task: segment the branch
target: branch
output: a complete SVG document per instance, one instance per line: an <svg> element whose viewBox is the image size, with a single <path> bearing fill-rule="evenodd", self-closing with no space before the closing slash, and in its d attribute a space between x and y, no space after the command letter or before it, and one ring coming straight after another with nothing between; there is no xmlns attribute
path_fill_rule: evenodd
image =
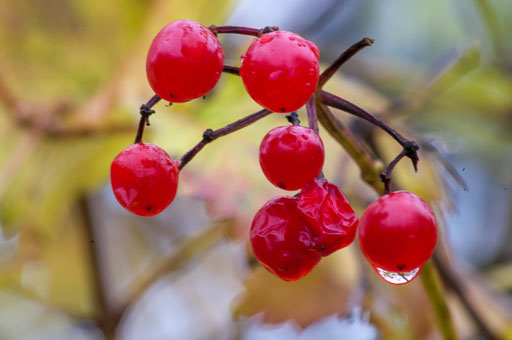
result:
<svg viewBox="0 0 512 340"><path fill-rule="evenodd" d="M398 142L406 151L406 156L411 159L414 168L417 172L417 165L419 158L416 151L419 149L418 145L413 141L408 140L377 117L352 103L333 94L323 91L319 91L319 97L321 102L327 105L349 113L365 120L380 128L386 132Z"/></svg>
<svg viewBox="0 0 512 340"><path fill-rule="evenodd" d="M171 255L163 259L159 263L140 275L139 276L141 279L131 285L128 290L128 297L125 302L114 314L114 319L118 322L129 308L138 301L147 289L158 280L169 273L176 271L186 266L190 261L208 250L220 240L227 235L233 224L229 221L220 221L215 224L198 235L186 240L181 243L179 248Z"/></svg>
<svg viewBox="0 0 512 340"><path fill-rule="evenodd" d="M329 109L317 99L316 102L316 109L319 121L331 136L344 148L357 164L361 171L361 178L373 188L374 188L377 193L383 194L383 189L380 182L380 174L383 168L383 166L381 162L374 159L367 149L363 145L342 122L335 117Z"/></svg>
<svg viewBox="0 0 512 340"><path fill-rule="evenodd" d="M316 101L314 93L313 95L309 101L307 102L306 107L308 119L308 126L314 131L319 135L318 120L316 109L316 105L315 103Z"/></svg>
<svg viewBox="0 0 512 340"><path fill-rule="evenodd" d="M230 74L231 74L235 75L240 76L240 69L237 67L226 65L224 65L223 68L223 72Z"/></svg>
<svg viewBox="0 0 512 340"><path fill-rule="evenodd" d="M262 29L258 29L246 27L238 26L218 26L212 25L208 27L215 35L222 34L236 34L253 36L260 37L264 34L279 30L278 26L267 26Z"/></svg>
<svg viewBox="0 0 512 340"><path fill-rule="evenodd" d="M325 84L339 69L343 64L364 48L373 44L374 40L366 37L361 40L350 47L341 54L320 76L318 84L316 89L321 89Z"/></svg>
<svg viewBox="0 0 512 340"><path fill-rule="evenodd" d="M298 115L296 111L294 111L284 117L288 120L288 122L291 124L295 126L299 126L300 125L300 121Z"/></svg>
<svg viewBox="0 0 512 340"><path fill-rule="evenodd" d="M152 108L155 104L159 102L161 99L158 95L155 94L152 98L149 99L147 103L141 105L140 109L140 113L141 117L140 118L137 132L134 143L141 143L144 131L145 126L149 126L150 125L149 120L149 116L155 112Z"/></svg>
<svg viewBox="0 0 512 340"><path fill-rule="evenodd" d="M389 194L391 190L390 191L391 181L391 174L394 169L396 165L403 157L407 155L407 151L408 150L404 149L399 153L400 154L394 158L388 165L384 171L380 176L385 188L385 194Z"/></svg>
<svg viewBox="0 0 512 340"><path fill-rule="evenodd" d="M437 276L433 265L430 260L426 262L421 271L420 276L425 291L433 309L435 318L440 332L442 335L444 340L457 340L458 338L451 315L445 300L444 292Z"/></svg>
<svg viewBox="0 0 512 340"><path fill-rule="evenodd" d="M203 133L203 137L201 141L184 155L182 157L180 161L179 170L180 170L191 161L194 156L198 153L209 143L213 141L218 138L234 132L252 124L262 118L272 113L272 112L266 109L263 109L259 111L243 118L237 121L217 130L208 129Z"/></svg>
<svg viewBox="0 0 512 340"><path fill-rule="evenodd" d="M471 303L468 298L464 288L464 283L441 259L437 253L435 252L432 259L437 268L443 282L447 287L453 291L467 311L472 320L474 321L481 333L487 340L496 340L498 338L485 323L477 311Z"/></svg>
<svg viewBox="0 0 512 340"><path fill-rule="evenodd" d="M108 284L105 274L106 270L102 261L100 248L101 242L97 242L99 239L95 226L90 216L89 205L86 197L81 197L80 204L86 236L85 241L89 248L89 252L92 270L92 276L94 287L96 291L98 302L100 308L99 325L103 331L106 339L115 339L115 334L117 323L113 317L112 310L107 296Z"/></svg>

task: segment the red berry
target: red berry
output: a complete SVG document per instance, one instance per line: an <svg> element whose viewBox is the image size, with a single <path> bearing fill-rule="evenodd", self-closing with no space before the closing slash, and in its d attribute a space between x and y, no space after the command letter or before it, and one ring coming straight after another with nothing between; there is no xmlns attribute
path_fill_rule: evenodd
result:
<svg viewBox="0 0 512 340"><path fill-rule="evenodd" d="M212 90L219 79L222 71L225 57L218 39L209 29L198 23L188 20L180 20L171 23L164 27L153 40L148 53L146 63L146 68L149 84L157 95L170 102L185 102L205 95Z"/></svg>
<svg viewBox="0 0 512 340"><path fill-rule="evenodd" d="M372 266L374 266L382 277L382 271L388 271L394 273L417 272L430 257L434 251L437 239L437 227L434 215L428 204L421 198L414 194L404 191L397 191L383 196L369 206L362 215L359 225L358 239L361 250ZM406 280L392 283L405 283L410 280Z"/></svg>
<svg viewBox="0 0 512 340"><path fill-rule="evenodd" d="M130 146L117 155L113 161L111 167L111 180L112 188L116 198L121 205L132 213L142 216L152 216L158 214L168 206L174 199L177 191L179 171L177 162L171 159L169 155L162 149L155 145L147 143L138 143Z"/></svg>
<svg viewBox="0 0 512 340"><path fill-rule="evenodd" d="M274 198L265 204L256 214L253 220L250 232L250 239L254 253L259 262L268 270L282 279L286 281L294 281L301 278L312 270L315 265L319 262L321 255L312 248L312 236L306 223L299 215L297 211L297 198L282 196Z"/></svg>
<svg viewBox="0 0 512 340"><path fill-rule="evenodd" d="M301 190L298 200L297 208L300 214L307 220L314 237L314 248L323 255L321 256L326 256L352 243L355 238L358 222L358 217L343 194L337 186L324 180L314 180L304 186Z"/></svg>
<svg viewBox="0 0 512 340"><path fill-rule="evenodd" d="M311 181L318 176L322 169L324 158L324 149L322 140L314 131L309 128L301 126L284 126L275 128L268 133L263 139L260 146L260 164L265 175L270 182L279 187L286 190L296 190L301 188L305 184Z"/></svg>
<svg viewBox="0 0 512 340"><path fill-rule="evenodd" d="M319 76L319 51L314 43L306 40L298 35L287 31L274 31L255 39L242 59L242 64L240 70L240 75L249 94L256 102L271 111L278 112L289 112L294 111L306 104L315 91Z"/></svg>

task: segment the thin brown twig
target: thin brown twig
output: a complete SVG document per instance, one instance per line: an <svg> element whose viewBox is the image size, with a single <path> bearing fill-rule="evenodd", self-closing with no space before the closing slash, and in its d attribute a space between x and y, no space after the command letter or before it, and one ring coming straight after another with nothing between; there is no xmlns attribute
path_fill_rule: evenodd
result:
<svg viewBox="0 0 512 340"><path fill-rule="evenodd" d="M351 46L340 55L320 76L318 84L316 89L321 89L330 78L338 71L341 66L356 54L364 48L373 44L374 40L370 38L366 37Z"/></svg>
<svg viewBox="0 0 512 340"><path fill-rule="evenodd" d="M319 134L318 120L316 109L315 99L315 95L313 93L313 95L307 103L306 106L307 113L308 119L308 126L314 131L318 134Z"/></svg>
<svg viewBox="0 0 512 340"><path fill-rule="evenodd" d="M295 126L299 126L300 125L300 121L297 112L294 111L284 117L288 120L288 122Z"/></svg>
<svg viewBox="0 0 512 340"><path fill-rule="evenodd" d="M357 164L361 171L361 178L380 194L384 193L383 192L379 176L383 168L383 164L379 161L375 159L362 143L352 133L341 121L334 116L327 106L320 102L317 97L316 104L316 108L318 119L319 121L326 130L347 152Z"/></svg>
<svg viewBox="0 0 512 340"><path fill-rule="evenodd" d="M388 165L384 171L382 172L380 176L385 188L385 194L389 194L391 190L391 175L393 170L400 160L407 155L407 150L403 149Z"/></svg>
<svg viewBox="0 0 512 340"><path fill-rule="evenodd" d="M223 68L223 72L230 74L231 74L235 75L240 76L240 69L237 67L228 65L224 65Z"/></svg>
<svg viewBox="0 0 512 340"><path fill-rule="evenodd" d="M267 26L262 29L258 29L254 28L239 26L218 26L212 25L208 27L215 35L220 34L236 34L253 36L260 37L264 34L279 30L278 26Z"/></svg>
<svg viewBox="0 0 512 340"><path fill-rule="evenodd" d="M351 114L363 119L382 129L392 137L407 151L405 155L411 160L415 170L417 171L417 166L419 159L417 152L419 146L413 141L407 139L380 119L365 110L350 102L326 91L319 91L317 94L321 102L326 105L333 107Z"/></svg>
<svg viewBox="0 0 512 340"><path fill-rule="evenodd" d="M149 126L149 116L156 112L151 108L158 103L162 99L156 94L150 98L146 103L141 105L140 110L140 118L137 132L134 143L138 143L142 142L143 135L145 126Z"/></svg>
<svg viewBox="0 0 512 340"><path fill-rule="evenodd" d="M247 116L241 119L222 128L216 130L208 129L203 133L203 137L201 141L197 144L190 150L181 157L179 168L180 170L191 161L194 156L198 153L209 143L213 141L218 138L234 132L252 124L262 118L272 113L272 112L266 109L262 109L262 110Z"/></svg>

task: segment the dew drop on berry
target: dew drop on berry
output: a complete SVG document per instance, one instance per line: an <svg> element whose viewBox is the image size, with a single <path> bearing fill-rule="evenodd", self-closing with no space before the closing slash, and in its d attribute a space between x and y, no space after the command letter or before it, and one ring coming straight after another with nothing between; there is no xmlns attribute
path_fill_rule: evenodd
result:
<svg viewBox="0 0 512 340"><path fill-rule="evenodd" d="M277 81L281 79L283 75L283 71L281 70L276 70L270 74L269 79L273 81Z"/></svg>
<svg viewBox="0 0 512 340"><path fill-rule="evenodd" d="M381 278L387 282L395 285L399 285L407 283L414 279L419 273L422 267L418 267L406 272L398 272L388 271L378 267L373 266L374 269Z"/></svg>
<svg viewBox="0 0 512 340"><path fill-rule="evenodd" d="M273 40L273 36L269 35L263 35L260 40L261 43L264 44L269 42Z"/></svg>

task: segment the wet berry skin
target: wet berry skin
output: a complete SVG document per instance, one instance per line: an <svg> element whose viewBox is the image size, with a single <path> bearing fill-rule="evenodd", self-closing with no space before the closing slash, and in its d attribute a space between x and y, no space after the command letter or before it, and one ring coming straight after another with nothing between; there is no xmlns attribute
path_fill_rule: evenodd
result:
<svg viewBox="0 0 512 340"><path fill-rule="evenodd" d="M250 232L250 239L254 253L258 261L269 271L286 281L294 281L299 279L310 272L320 260L321 255L312 248L312 235L306 223L299 215L297 211L297 198L284 196L280 196L268 201L256 214L253 220Z"/></svg>
<svg viewBox="0 0 512 340"><path fill-rule="evenodd" d="M297 208L299 212L307 221L314 237L313 241L315 249L324 256L328 255L351 244L355 238L359 220L356 214L343 194L337 186L324 180L315 180L306 184L301 190L298 200Z"/></svg>
<svg viewBox="0 0 512 340"><path fill-rule="evenodd" d="M260 154L259 158L261 167L268 180L277 187L287 190L297 190L318 176L322 169L324 161L324 148L322 140L312 129L301 126L285 126L275 128L269 132L263 139L260 146Z"/></svg>
<svg viewBox="0 0 512 340"><path fill-rule="evenodd" d="M405 191L397 191L383 196L368 206L362 216L359 224L358 237L360 248L371 265L392 272L407 272L422 266L430 257L435 249L438 233L435 217L430 207L423 199L412 193Z"/></svg>
<svg viewBox="0 0 512 340"><path fill-rule="evenodd" d="M294 111L306 104L314 92L319 78L319 51L314 43L306 40L298 35L287 31L275 31L256 38L242 57L242 64L240 70L240 75L249 94L257 103L271 111L278 112L289 112Z"/></svg>
<svg viewBox="0 0 512 340"><path fill-rule="evenodd" d="M188 20L179 20L169 24L160 31L154 39L149 49L146 62L146 70L149 83L155 93L162 98L170 102L184 102L204 96L213 89L220 77L225 57L217 37L208 29L199 23Z"/></svg>
<svg viewBox="0 0 512 340"><path fill-rule="evenodd" d="M130 146L117 155L111 165L111 183L114 194L119 203L129 211L137 215L144 216L152 216L158 214L163 210L174 200L177 190L179 173L178 166L178 162L172 160L168 154L162 149L155 145L147 143L138 143Z"/></svg>

